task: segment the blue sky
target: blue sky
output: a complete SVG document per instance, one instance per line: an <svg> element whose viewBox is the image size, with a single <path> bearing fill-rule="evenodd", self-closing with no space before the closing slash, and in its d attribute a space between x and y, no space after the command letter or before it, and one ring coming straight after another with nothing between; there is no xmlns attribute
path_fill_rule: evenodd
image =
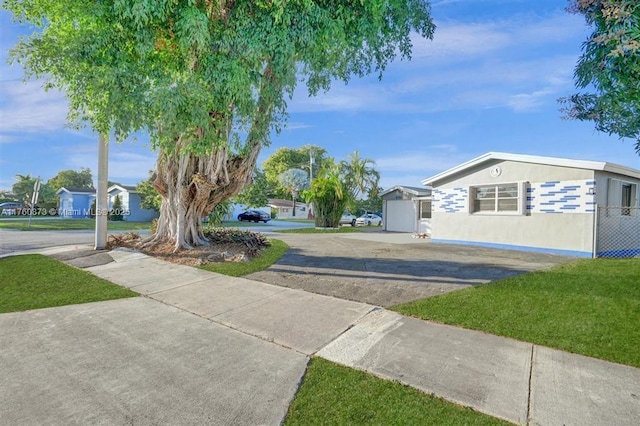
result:
<svg viewBox="0 0 640 426"><path fill-rule="evenodd" d="M497 151L613 162L640 169L640 158L635 152L631 141L595 132L592 124L562 120L557 98L574 93L573 72L583 42L590 32L582 17L568 14L565 0L433 0L432 14L437 26L433 42L414 37L414 52L412 61L397 61L390 65L380 82L376 76L352 80L347 86L336 82L328 93L309 99L305 87L300 86L289 104L289 126L279 135L273 135L271 145L262 151L260 163L281 146L293 148L308 144L322 145L338 161L357 149L361 156L374 159L381 174L381 187L388 188L397 184L419 187L421 180L489 151ZM43 91L41 82L22 83L23 69L6 65L7 53L25 29L15 26L7 12L0 10L0 189L10 189L16 174L32 174L47 180L61 170L88 167L97 173L97 136L89 130L77 131L64 128L67 108L63 93ZM135 184L146 177L156 158L143 134L137 141L110 145L109 179L125 184Z"/></svg>

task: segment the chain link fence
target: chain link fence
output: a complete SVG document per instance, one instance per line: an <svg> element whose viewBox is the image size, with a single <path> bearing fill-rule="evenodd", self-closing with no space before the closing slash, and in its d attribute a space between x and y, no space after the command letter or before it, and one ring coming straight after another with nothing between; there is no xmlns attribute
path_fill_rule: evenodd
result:
<svg viewBox="0 0 640 426"><path fill-rule="evenodd" d="M595 251L596 257L619 258L629 258L636 257L640 258L640 207L598 207L597 212L595 235Z"/></svg>

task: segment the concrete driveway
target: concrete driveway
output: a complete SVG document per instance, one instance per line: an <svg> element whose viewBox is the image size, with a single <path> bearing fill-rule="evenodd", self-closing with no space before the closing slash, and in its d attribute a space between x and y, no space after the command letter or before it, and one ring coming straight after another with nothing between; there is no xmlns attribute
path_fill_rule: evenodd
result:
<svg viewBox="0 0 640 426"><path fill-rule="evenodd" d="M432 243L428 240L412 238L411 234L376 231L348 234L277 234L271 235L288 243L291 249L281 260L266 270L245 277L253 280L386 307L464 288L470 286L527 272L548 268L571 261L576 258L548 254L491 249L472 246L464 246Z"/></svg>

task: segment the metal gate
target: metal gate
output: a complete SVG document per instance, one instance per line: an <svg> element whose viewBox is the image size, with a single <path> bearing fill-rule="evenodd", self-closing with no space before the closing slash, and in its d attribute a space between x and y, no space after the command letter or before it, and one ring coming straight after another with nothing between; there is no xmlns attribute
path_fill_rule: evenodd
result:
<svg viewBox="0 0 640 426"><path fill-rule="evenodd" d="M640 207L598 207L595 223L595 257L623 258L640 257Z"/></svg>

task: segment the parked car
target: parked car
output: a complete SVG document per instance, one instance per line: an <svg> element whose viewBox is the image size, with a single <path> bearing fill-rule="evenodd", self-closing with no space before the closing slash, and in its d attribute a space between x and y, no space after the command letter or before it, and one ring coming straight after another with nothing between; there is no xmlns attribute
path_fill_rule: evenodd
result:
<svg viewBox="0 0 640 426"><path fill-rule="evenodd" d="M370 214L372 213L368 214L365 214L361 216L356 219L356 225L365 226L380 226L382 222L382 218L375 214Z"/></svg>
<svg viewBox="0 0 640 426"><path fill-rule="evenodd" d="M345 212L341 217L340 221L339 222L340 225L348 225L355 226L356 224L356 216L353 215L347 212Z"/></svg>
<svg viewBox="0 0 640 426"><path fill-rule="evenodd" d="M262 221L266 224L271 218L270 214L263 211L257 210L246 210L238 215L238 221L249 221L258 222Z"/></svg>
<svg viewBox="0 0 640 426"><path fill-rule="evenodd" d="M18 210L22 210L22 203L18 202L3 202L5 203L0 203L0 214L3 215L16 215Z"/></svg>

